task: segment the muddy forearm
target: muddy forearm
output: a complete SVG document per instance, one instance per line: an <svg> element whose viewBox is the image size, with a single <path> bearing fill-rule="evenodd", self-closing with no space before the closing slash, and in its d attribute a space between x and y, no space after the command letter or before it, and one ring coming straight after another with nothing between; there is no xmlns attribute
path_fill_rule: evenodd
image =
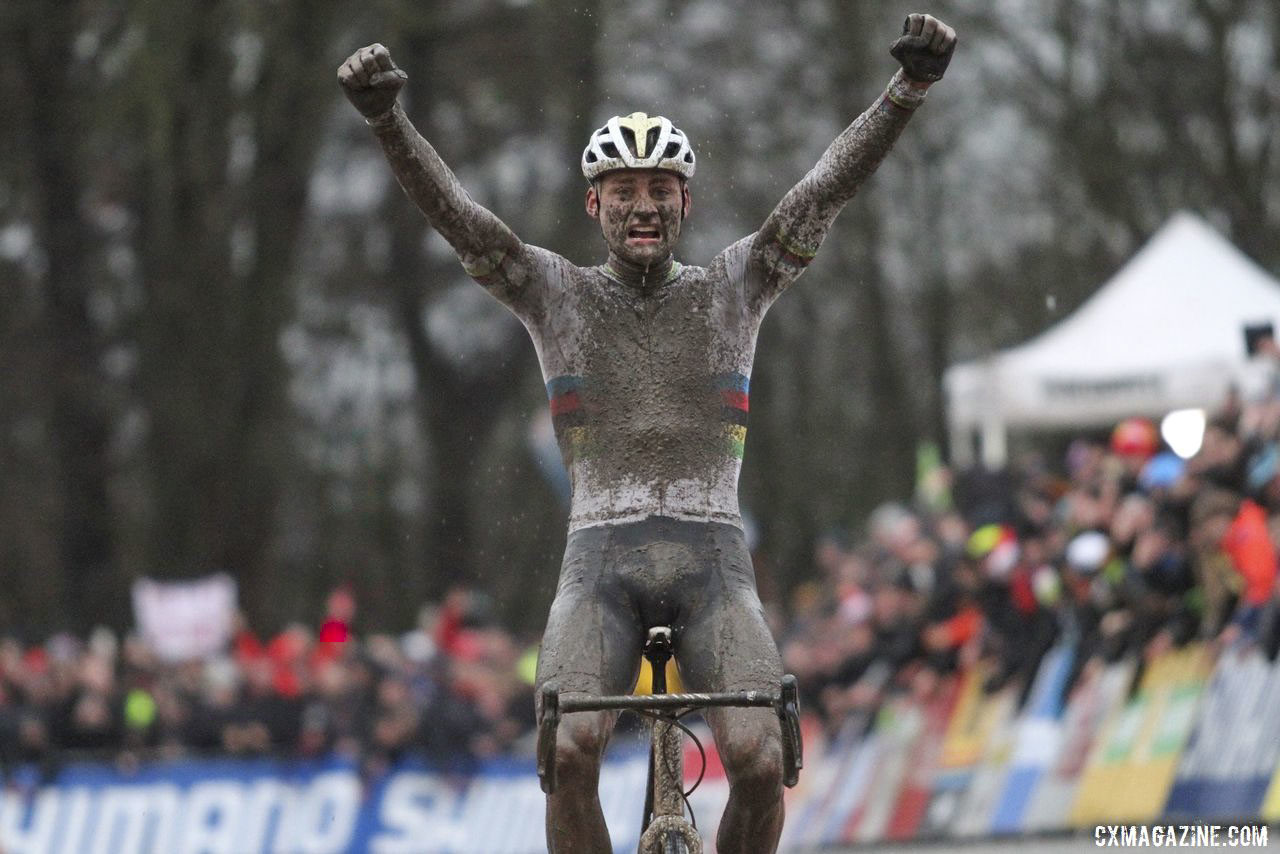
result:
<svg viewBox="0 0 1280 854"><path fill-rule="evenodd" d="M852 198L866 178L872 174L890 150L915 110L924 100L926 89L911 84L899 70L892 79L882 96L837 137L802 183L808 199L801 200L810 210L809 216L835 212Z"/></svg>
<svg viewBox="0 0 1280 854"><path fill-rule="evenodd" d="M812 170L786 195L766 221L755 239L754 254L766 277L765 290L771 284L779 290L802 270L814 256L835 217L887 155L916 108L924 99L926 88L911 84L900 71L894 75L883 95L835 139Z"/></svg>
<svg viewBox="0 0 1280 854"><path fill-rule="evenodd" d="M473 200L435 150L416 130L397 103L389 112L369 121L377 136L398 183L427 219L453 247L468 268L485 265L486 260L496 264L506 255L520 247L520 241L508 227L491 212Z"/></svg>

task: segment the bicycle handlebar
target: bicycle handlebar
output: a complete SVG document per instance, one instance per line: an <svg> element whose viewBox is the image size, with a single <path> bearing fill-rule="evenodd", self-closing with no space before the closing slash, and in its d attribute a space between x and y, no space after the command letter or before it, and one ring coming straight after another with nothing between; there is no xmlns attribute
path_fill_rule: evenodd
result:
<svg viewBox="0 0 1280 854"><path fill-rule="evenodd" d="M784 784L789 787L796 785L799 770L803 767L802 744L798 718L798 691L795 676L787 675L782 678L779 692L762 691L602 696L579 695L561 696L557 686L547 685L542 686L542 716L540 720L537 753L537 770L543 791L548 794L554 791L556 784L555 756L558 724L562 714L606 710L666 711L715 707L770 707L775 710L781 727L784 764Z"/></svg>
<svg viewBox="0 0 1280 854"><path fill-rule="evenodd" d="M782 702L780 695L773 692L748 691L729 693L695 693L601 696L560 696L559 709L562 714L577 712L615 710L664 710L735 706L740 707L778 707Z"/></svg>

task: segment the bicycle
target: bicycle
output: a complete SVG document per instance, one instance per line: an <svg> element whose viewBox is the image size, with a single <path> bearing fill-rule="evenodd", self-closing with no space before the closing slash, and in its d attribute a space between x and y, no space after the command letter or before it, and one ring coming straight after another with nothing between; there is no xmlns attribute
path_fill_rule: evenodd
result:
<svg viewBox="0 0 1280 854"><path fill-rule="evenodd" d="M705 767L705 753L695 734L679 720L686 715L709 707L772 707L778 717L782 734L784 785L794 787L803 764L803 750L798 717L798 694L795 676L783 675L777 693L761 691L666 694L666 665L674 653L673 629L666 626L650 627L643 649L653 673L652 695L589 696L580 694L561 697L558 687L548 684L541 689L542 711L537 747L537 771L543 791L550 795L556 787L555 749L560 716L577 712L629 710L653 720L643 821L638 854L702 854L702 843L688 798L701 782ZM683 733L689 735L703 755L703 768L690 790L683 791Z"/></svg>

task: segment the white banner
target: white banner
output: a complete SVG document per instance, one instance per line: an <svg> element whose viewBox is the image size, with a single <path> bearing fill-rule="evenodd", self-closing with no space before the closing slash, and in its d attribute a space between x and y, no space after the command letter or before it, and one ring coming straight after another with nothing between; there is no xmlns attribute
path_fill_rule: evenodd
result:
<svg viewBox="0 0 1280 854"><path fill-rule="evenodd" d="M191 581L161 582L146 578L134 582L132 593L135 621L143 638L161 658L170 661L180 661L205 657L222 651L231 639L237 603L236 582L224 572Z"/></svg>

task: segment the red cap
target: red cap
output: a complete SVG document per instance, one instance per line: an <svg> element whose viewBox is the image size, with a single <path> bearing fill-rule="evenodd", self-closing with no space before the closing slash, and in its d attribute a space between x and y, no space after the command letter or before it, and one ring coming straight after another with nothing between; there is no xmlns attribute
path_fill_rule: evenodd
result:
<svg viewBox="0 0 1280 854"><path fill-rule="evenodd" d="M1111 449L1114 453L1125 456L1136 456L1146 458L1153 456L1159 448L1159 434L1155 424L1144 418L1128 418L1116 425L1111 436Z"/></svg>

